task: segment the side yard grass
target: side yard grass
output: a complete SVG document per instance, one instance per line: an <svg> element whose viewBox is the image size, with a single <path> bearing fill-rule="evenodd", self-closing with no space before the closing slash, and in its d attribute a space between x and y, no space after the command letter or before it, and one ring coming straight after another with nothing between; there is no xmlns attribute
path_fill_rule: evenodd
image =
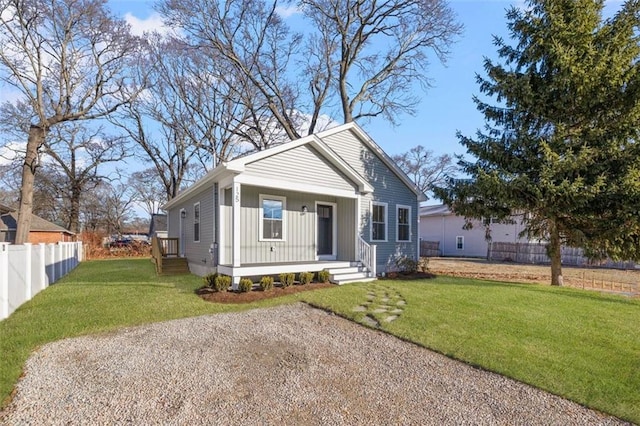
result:
<svg viewBox="0 0 640 426"><path fill-rule="evenodd" d="M640 301L586 291L537 285L513 284L448 277L419 281L384 281L335 287L242 305L216 304L203 301L193 291L203 283L196 276L157 277L149 259L126 259L85 262L65 278L37 295L0 324L0 401L5 405L30 353L43 344L64 338L108 331L123 327L200 315L271 306L301 300L364 324L377 326L384 331L473 365L511 377L590 407L640 424Z"/></svg>
<svg viewBox="0 0 640 426"><path fill-rule="evenodd" d="M640 301L587 291L528 284L510 284L461 278L439 277L433 280L417 281L381 281L365 285L351 285L322 292L303 294L302 300L364 324L377 320L381 329L399 337L465 362L518 380L567 398L584 405L640 424ZM395 311L396 320L386 322L380 310Z"/></svg>
<svg viewBox="0 0 640 426"><path fill-rule="evenodd" d="M297 300L291 297L245 305L215 304L204 301L193 292L202 285L201 278L192 275L157 277L152 263L147 259L91 260L80 264L72 273L40 293L23 305L4 321L0 321L0 408L5 405L30 353L43 344L65 338L108 331L123 327L213 313L235 311L284 303Z"/></svg>

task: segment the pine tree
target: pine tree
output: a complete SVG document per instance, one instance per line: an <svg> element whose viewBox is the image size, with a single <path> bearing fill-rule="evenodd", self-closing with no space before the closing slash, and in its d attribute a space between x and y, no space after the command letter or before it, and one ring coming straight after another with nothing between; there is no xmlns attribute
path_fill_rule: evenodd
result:
<svg viewBox="0 0 640 426"><path fill-rule="evenodd" d="M638 38L640 2L626 1L614 17L602 19L604 0L529 0L525 9L513 7L506 14L514 47L498 37L494 39L501 64L485 58L486 77L477 76L480 92L497 102L493 105L475 96L476 107L485 115L486 126L473 138L458 134L459 141L467 148L468 156L459 162L468 179L449 181L447 187L436 189L436 194L459 214L469 218L485 219L490 217L507 218L514 212L524 213L525 236L547 240L547 250L551 263L552 285L562 285L561 244L584 248L589 256L634 259L640 258L640 148L638 142L638 126L640 115L640 47Z"/></svg>

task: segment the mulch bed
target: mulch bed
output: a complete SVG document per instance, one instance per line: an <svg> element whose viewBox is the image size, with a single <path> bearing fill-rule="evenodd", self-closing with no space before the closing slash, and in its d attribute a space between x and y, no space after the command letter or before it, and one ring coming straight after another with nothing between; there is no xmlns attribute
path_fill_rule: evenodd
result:
<svg viewBox="0 0 640 426"><path fill-rule="evenodd" d="M333 284L327 283L313 283L304 285L293 285L285 288L278 286L268 291L255 290L248 292L242 293L230 291L226 292L214 292L211 288L207 287L200 288L196 292L200 297L207 301L215 303L249 303L261 300L269 299L306 291L310 291L334 286Z"/></svg>

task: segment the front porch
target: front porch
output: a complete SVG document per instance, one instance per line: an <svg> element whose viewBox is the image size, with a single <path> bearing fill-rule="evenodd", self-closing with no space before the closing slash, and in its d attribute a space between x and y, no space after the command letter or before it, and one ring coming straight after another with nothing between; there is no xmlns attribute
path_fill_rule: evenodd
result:
<svg viewBox="0 0 640 426"><path fill-rule="evenodd" d="M233 277L234 288L242 277L256 277L258 280L261 276L272 275L277 275L283 273L287 273L316 272L324 270L328 271L330 275L330 282L340 285L352 282L366 282L375 280L375 274L361 262L347 261L329 261L320 260L316 261L309 261L273 263L262 263L244 264L239 266L225 265L218 265L218 273Z"/></svg>

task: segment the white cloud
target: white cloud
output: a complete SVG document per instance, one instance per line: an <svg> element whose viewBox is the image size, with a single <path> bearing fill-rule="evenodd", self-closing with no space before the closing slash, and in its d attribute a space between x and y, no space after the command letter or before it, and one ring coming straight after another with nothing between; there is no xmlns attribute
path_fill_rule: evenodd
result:
<svg viewBox="0 0 640 426"><path fill-rule="evenodd" d="M157 32L164 35L171 32L170 28L164 25L163 20L161 15L155 12L150 15L145 19L140 19L129 12L124 15L125 21L130 25L132 34L139 36L152 32Z"/></svg>
<svg viewBox="0 0 640 426"><path fill-rule="evenodd" d="M11 163L15 159L20 156L24 156L24 154L26 147L26 142L9 142L3 146L0 146L0 165L6 165Z"/></svg>
<svg viewBox="0 0 640 426"><path fill-rule="evenodd" d="M281 16L284 20L285 19L296 14L297 14L301 13L300 9L296 6L292 5L284 7L282 6L277 6L276 9L276 13Z"/></svg>

